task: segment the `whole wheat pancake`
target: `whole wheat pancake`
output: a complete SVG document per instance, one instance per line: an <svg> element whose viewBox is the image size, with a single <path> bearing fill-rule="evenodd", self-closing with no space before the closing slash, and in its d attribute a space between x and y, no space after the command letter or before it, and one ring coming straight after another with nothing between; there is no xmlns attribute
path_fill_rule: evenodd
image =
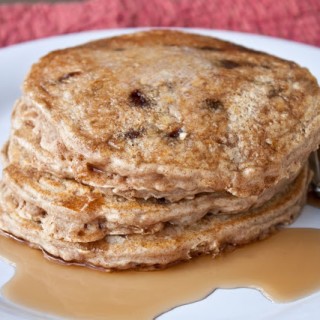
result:
<svg viewBox="0 0 320 320"><path fill-rule="evenodd" d="M161 268L181 260L187 260L196 255L207 254L217 255L228 245L237 246L265 237L281 225L289 223L298 215L304 203L308 184L310 179L307 168L305 168L296 180L281 193L261 207L238 215L209 215L188 227L184 227L168 225L161 231L151 235L108 236L100 241L85 243L73 243L57 240L47 236L40 223L21 217L17 212L14 200L10 202L8 198L0 200L0 228L6 233L28 242L31 246L42 249L48 254L67 262L90 266L101 267L108 270L113 269L144 268Z"/></svg>
<svg viewBox="0 0 320 320"><path fill-rule="evenodd" d="M202 192L216 192L227 191L236 196L258 195L299 171L311 151L317 148L319 141L320 119L320 93L316 80L308 71L294 63L213 38L164 30L132 34L93 42L73 48L56 51L46 56L33 66L25 81L23 101L28 105L37 107L46 120L57 132L64 148L74 155L72 174L76 179L95 186L110 188L116 193L124 193L139 190L141 194L160 197L177 194L181 198Z"/></svg>
<svg viewBox="0 0 320 320"><path fill-rule="evenodd" d="M4 147L2 151L2 155L4 167L11 163L17 163L21 166L31 166L39 170L51 172L55 175L68 178L72 178L72 171L70 166L70 162L65 161L66 157L73 157L62 146L58 135L55 129L43 119L37 109L31 106L27 106L19 99L15 104L13 109L11 121L11 130L9 142Z"/></svg>
<svg viewBox="0 0 320 320"><path fill-rule="evenodd" d="M159 231L168 223L174 225L187 226L195 222L208 213L217 214L238 214L252 207L259 207L272 197L268 193L262 198L257 199L253 196L246 198L237 198L227 193L202 194L190 199L172 203L157 199L127 199L119 196L107 195L97 189L79 183L70 179L62 179L47 173L41 172L29 167L21 168L17 165L11 164L3 171L3 182L7 189L7 197L13 197L23 209L18 212L23 216L41 222L44 232L54 238L75 242L86 242L98 240L109 234L153 233Z"/></svg>
<svg viewBox="0 0 320 320"><path fill-rule="evenodd" d="M4 172L4 179L7 185L11 188L15 198L24 208L27 201L27 210L20 210L20 214L29 216L35 214L35 219L40 219L44 230L52 237L73 242L77 241L82 242L97 240L108 234L150 233L158 231L164 227L167 222L173 224L188 225L196 221L209 212L235 214L253 207L260 206L283 188L290 180L278 185L274 188L265 191L260 197L254 196L239 199L225 192L196 195L193 199L187 199L172 203L162 199L125 199L79 183L71 179L65 179L33 169L32 166L45 171L48 163L56 164L55 154L40 147L42 135L32 134L39 131L39 126L46 127L46 123L34 116L36 112L33 108L27 108L24 104L18 103L13 114L12 131L8 148L4 148L4 158L10 158L5 161L8 167ZM39 210L44 214L38 215Z"/></svg>
<svg viewBox="0 0 320 320"><path fill-rule="evenodd" d="M137 268L151 269L161 268L199 254L217 255L230 245L237 246L265 237L282 225L289 223L298 215L304 203L310 177L309 169L305 164L309 155L320 144L320 91L316 80L308 71L294 63L213 38L167 30L158 30L106 39L50 53L33 66L24 83L22 97L17 101L12 116L12 128L10 138L2 153L4 164L3 179L0 183L0 231L26 242L50 256L71 263L102 268L106 270Z"/></svg>
<svg viewBox="0 0 320 320"><path fill-rule="evenodd" d="M56 131L43 117L35 107L26 105L23 101L19 100L14 107L10 140L3 150L3 155L5 166L12 162L23 167L32 167L40 171L49 172L60 178L64 177L69 179L73 178L72 170L79 171L79 160L64 147ZM246 206L246 209L253 205L258 206L269 199L296 177L298 172L289 177L281 180L277 185L267 189L258 196L248 196L241 199L234 197L229 207L225 204L228 213L232 205L238 202ZM130 200L132 197L149 199L151 195L158 198L160 193L141 190L131 190L125 193L118 190L115 194L110 188L100 188L99 189L108 195L117 194ZM182 193L177 191L173 194L160 192L162 196L160 201L164 201L176 202L186 195L185 191ZM95 177L94 182L84 180L89 185L96 184L102 181L106 182L107 177L101 178L101 172L91 168L90 170ZM210 193L210 197L216 199L222 196L222 200L227 198L230 202L233 196L229 193L223 192ZM108 181L109 185L121 184L121 177L114 175L108 175ZM237 206L234 211L238 212L244 210ZM189 200L197 196L192 194L189 198Z"/></svg>

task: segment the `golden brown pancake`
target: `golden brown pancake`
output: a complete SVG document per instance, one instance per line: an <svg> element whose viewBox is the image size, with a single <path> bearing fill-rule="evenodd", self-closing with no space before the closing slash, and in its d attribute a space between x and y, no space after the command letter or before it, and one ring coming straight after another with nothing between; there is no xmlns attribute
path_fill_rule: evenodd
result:
<svg viewBox="0 0 320 320"><path fill-rule="evenodd" d="M213 38L167 30L152 30L88 43L77 47L55 51L45 56L32 67L24 82L22 95L13 109L11 136L2 153L4 165L3 179L0 183L0 229L4 233L25 241L49 255L67 262L111 270L135 268L152 269L164 267L200 254L218 255L225 247L241 245L265 237L282 225L292 222L303 206L311 174L306 164L308 156L320 144L320 91L316 80L307 70L292 62Z"/></svg>
<svg viewBox="0 0 320 320"><path fill-rule="evenodd" d="M259 194L299 171L311 151L316 149L319 143L320 113L320 91L315 78L305 69L292 62L216 39L177 31L155 30L96 41L76 47L50 53L33 66L24 83L23 103L38 108L45 119L56 131L61 141L60 148L72 154L72 173L76 179L91 185L113 189L114 193L133 196L137 190L144 196L167 197L176 200L202 192L226 192L242 197Z"/></svg>
<svg viewBox="0 0 320 320"><path fill-rule="evenodd" d="M265 237L282 225L290 223L299 213L304 203L310 178L307 167L305 167L297 179L282 192L259 208L236 215L218 215L210 214L188 227L168 225L161 231L154 234L144 235L110 235L99 241L84 243L67 242L48 237L41 224L36 221L21 217L18 213L18 205L10 195L0 199L0 228L7 234L28 242L32 246L44 250L47 254L71 263L102 268L109 270L134 268L147 269L162 268L179 261L187 260L200 254L206 254L219 255L227 245L238 246ZM1 195L6 193L2 190Z"/></svg>
<svg viewBox="0 0 320 320"><path fill-rule="evenodd" d="M214 213L236 214L254 207L259 207L294 179L294 176L280 183L274 188L268 189L258 197L254 196L238 198L226 192L206 193L196 195L190 199L184 199L177 202L170 202L164 199L150 198L146 200L135 198L123 198L93 187L81 184L70 177L62 178L64 172L69 172L63 160L59 166L59 158L54 151L49 150L49 138L43 135L41 129L45 127L49 127L34 108L28 107L19 101L13 113L12 130L9 143L4 150L4 157L8 166L4 171L4 182L14 193L17 201L27 202L29 211L34 212L38 217L38 210L33 209L32 205L41 209L45 214L41 216L41 222L48 234L53 237L73 242L86 242L100 239L108 234L153 233L163 228L166 223L186 226L198 220L209 212ZM45 172L51 162L56 169L55 175ZM55 134L51 145L59 145ZM57 169L60 167L65 169L62 173Z"/></svg>
<svg viewBox="0 0 320 320"><path fill-rule="evenodd" d="M3 172L3 180L6 192L18 202L20 207L27 208L19 211L22 217L29 217L33 220L41 222L43 230L51 237L72 242L88 242L101 239L109 234L155 233L162 229L168 224L183 226L187 226L197 221L207 214L238 214L254 207L259 207L272 197L269 194L262 198L238 198L226 193L201 194L189 200L182 200L173 203L164 201L160 199L151 199L145 200L136 198L128 199L113 195L107 195L99 190L79 183L71 179L64 179L27 167L21 168L17 165L11 164Z"/></svg>
<svg viewBox="0 0 320 320"><path fill-rule="evenodd" d="M50 172L57 177L72 179L73 177L72 170L78 170L79 161L74 161L74 155L63 147L56 131L41 115L39 111L34 107L25 105L20 99L15 106L12 119L12 129L9 143L3 151L6 164L13 163L23 167L32 167L42 172ZM265 190L258 196L236 197L225 191L205 194L213 199L223 198L233 202L229 206L225 203L219 207L225 206L224 212L239 211L246 209L253 205L258 206L265 202L278 192L287 184L291 182L299 172L283 179L276 185ZM153 199L148 193L145 198L142 190L131 190L129 196L127 192L119 194L129 200L133 198L140 198ZM181 195L176 193L174 194L166 194L165 199L159 198L163 202L177 202ZM112 175L108 177L110 184L121 183L121 179L117 176ZM116 194L109 188L98 188L107 195ZM102 173L91 168L91 172L95 175L96 181ZM231 208L236 203L241 203L247 207L238 206ZM186 199L191 200L199 195L193 195ZM92 185L89 181L88 185Z"/></svg>

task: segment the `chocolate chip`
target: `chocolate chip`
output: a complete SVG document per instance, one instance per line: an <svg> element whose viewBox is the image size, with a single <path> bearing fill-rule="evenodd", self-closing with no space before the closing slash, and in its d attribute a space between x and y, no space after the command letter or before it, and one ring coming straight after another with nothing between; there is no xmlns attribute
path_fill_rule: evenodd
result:
<svg viewBox="0 0 320 320"><path fill-rule="evenodd" d="M125 138L131 139L135 139L139 137L141 137L142 133L141 130L137 130L131 129L124 134Z"/></svg>
<svg viewBox="0 0 320 320"><path fill-rule="evenodd" d="M46 211L42 210L41 214L41 218L45 218L48 214Z"/></svg>
<svg viewBox="0 0 320 320"><path fill-rule="evenodd" d="M126 49L124 48L114 48L113 51L123 51Z"/></svg>
<svg viewBox="0 0 320 320"><path fill-rule="evenodd" d="M240 65L238 62L236 62L231 60L225 59L224 60L220 60L220 63L221 67L228 69L233 69L241 66Z"/></svg>
<svg viewBox="0 0 320 320"><path fill-rule="evenodd" d="M168 136L169 138L173 138L175 139L179 137L180 133L182 133L182 128L175 128L174 130L169 133L168 132Z"/></svg>
<svg viewBox="0 0 320 320"><path fill-rule="evenodd" d="M75 72L70 72L63 75L57 80L60 82L65 82L70 78L81 75L81 72L79 71L73 71Z"/></svg>
<svg viewBox="0 0 320 320"><path fill-rule="evenodd" d="M268 93L267 97L270 99L271 98L273 98L279 96L280 92L281 94L282 89L280 88L272 88Z"/></svg>
<svg viewBox="0 0 320 320"><path fill-rule="evenodd" d="M224 108L223 107L223 103L220 101L221 100L208 98L204 100L204 102L205 106L212 110L216 110Z"/></svg>
<svg viewBox="0 0 320 320"><path fill-rule="evenodd" d="M136 89L137 90L132 91L129 96L129 100L131 104L132 105L136 107L142 107L140 108L148 107L150 106L150 102L149 100L140 90Z"/></svg>
<svg viewBox="0 0 320 320"><path fill-rule="evenodd" d="M168 201L164 198L160 198L156 199L156 202L159 204L166 204L167 202Z"/></svg>

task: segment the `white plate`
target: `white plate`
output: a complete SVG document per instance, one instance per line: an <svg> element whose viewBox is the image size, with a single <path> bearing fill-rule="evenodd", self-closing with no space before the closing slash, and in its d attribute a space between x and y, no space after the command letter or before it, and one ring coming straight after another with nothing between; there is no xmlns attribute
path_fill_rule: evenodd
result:
<svg viewBox="0 0 320 320"><path fill-rule="evenodd" d="M218 290L202 301L177 308L160 316L158 320L191 319L243 319L319 319L320 292L301 300L286 304L275 304L268 300L257 291L252 289L230 289L228 290ZM124 29L120 30L97 31L67 35L29 42L5 48L0 50L0 145L2 145L9 135L10 117L11 109L14 102L20 95L20 86L25 75L33 62L49 51L79 44L91 40L135 31L138 29ZM306 67L320 80L320 49L313 47L288 41L261 36L232 32L197 29L189 29L188 31L217 37L235 42L249 47L274 54L286 59L290 59ZM31 310L30 311L6 301L0 295L0 318L6 320L29 319L58 319L51 316L37 313ZM320 228L320 210L307 206L302 215L294 225L296 227L307 227ZM13 275L14 269L7 263L0 261L0 288Z"/></svg>

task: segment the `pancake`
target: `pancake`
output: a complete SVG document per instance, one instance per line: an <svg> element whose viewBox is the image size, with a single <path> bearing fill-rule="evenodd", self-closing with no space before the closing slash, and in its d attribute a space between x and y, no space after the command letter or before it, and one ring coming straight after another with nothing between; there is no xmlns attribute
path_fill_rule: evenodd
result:
<svg viewBox="0 0 320 320"><path fill-rule="evenodd" d="M39 170L50 172L58 176L72 178L72 171L69 164L65 159L67 156L72 157L61 145L57 133L41 116L36 108L23 104L19 99L14 106L12 114L10 138L8 144L5 145L2 151L2 155L4 167L11 163L17 163L21 166L31 166ZM63 156L59 156L62 152Z"/></svg>
<svg viewBox="0 0 320 320"><path fill-rule="evenodd" d="M29 167L21 168L17 165L11 164L3 171L3 181L9 197L13 197L18 204L18 207L27 208L21 211L23 217L27 216L41 223L44 230L51 237L72 242L85 242L98 240L109 234L153 233L159 231L169 223L173 225L187 226L195 222L208 213L217 214L238 214L253 207L259 207L269 199L271 195L257 200L256 197L246 198L237 198L227 193L223 194L206 194L198 195L192 199L172 203L157 199L127 199L119 196L107 195L98 190L69 179L62 179L47 173L41 172Z"/></svg>
<svg viewBox="0 0 320 320"><path fill-rule="evenodd" d="M12 127L9 144L5 146L3 151L6 165L13 163L23 167L32 167L42 172L48 172L58 177L71 179L73 178L72 171L79 169L79 161L69 152L64 147L55 130L41 115L39 111L34 107L25 105L20 99L15 106L12 119ZM289 177L282 180L274 187L266 189L263 193L258 196L251 196L238 198L225 191L221 192L205 193L213 199L221 198L232 202L229 206L224 200L225 212L231 212L230 208L237 203L243 203L242 207L236 206L233 211L238 212L247 209L251 206L259 206L270 198L296 177L297 172ZM148 191L146 195L144 190L131 190L127 192L116 191L110 188L96 187L108 196L114 194L125 197L129 200L136 198L150 199L159 197L159 193L152 193L153 197ZM177 192L173 194L162 194L166 196L159 199L160 201L171 202L176 202L180 200L182 194ZM108 184L121 183L121 178L115 175L110 175ZM101 172L91 168L91 172L95 175L95 182L100 180ZM186 198L190 200L198 195L190 195ZM91 181L84 181L87 185L92 185ZM107 180L103 179L104 183Z"/></svg>
<svg viewBox="0 0 320 320"><path fill-rule="evenodd" d="M50 53L33 66L24 83L22 100L26 105L38 108L45 120L58 134L62 149L73 155L71 167L73 177L77 180L96 187L112 188L114 193L134 196L137 190L145 197L171 197L176 200L204 192L227 192L238 197L257 195L299 172L311 151L316 149L319 143L320 123L320 92L315 78L305 69L294 63L213 38L167 30L157 30L96 41L80 46ZM63 159L64 155L60 150L59 156Z"/></svg>
<svg viewBox="0 0 320 320"><path fill-rule="evenodd" d="M317 82L308 70L288 61L217 39L176 31L154 30L91 42L77 47L52 52L33 65L23 84L23 92L13 110L11 135L2 152L4 168L0 189L0 230L4 234L26 242L31 246L42 250L46 256L68 263L110 270L139 269L158 269L203 254L219 255L226 247L242 245L265 237L284 225L291 223L303 208L311 175L306 163L308 156L320 144L320 91Z"/></svg>
<svg viewBox="0 0 320 320"><path fill-rule="evenodd" d="M297 179L282 192L260 207L237 215L220 215L210 214L190 226L186 227L167 225L163 230L151 235L128 235L124 236L110 235L101 240L87 243L74 243L58 240L47 236L39 223L22 217L17 212L17 204L7 198L6 200L0 199L0 229L6 234L27 242L32 246L43 250L46 254L69 263L101 268L108 270L121 270L130 268L149 269L162 268L182 260L187 260L194 256L201 254L210 254L214 256L218 255L228 246L236 246L245 244L254 240L264 238L282 225L290 223L299 213L305 201L307 189L310 179L310 175L306 166Z"/></svg>
<svg viewBox="0 0 320 320"><path fill-rule="evenodd" d="M78 183L70 178L66 179L45 172L48 168L47 163L57 163L56 152L48 147L50 143L43 143L43 136L41 128L47 128L51 132L50 126L39 116L39 112L34 108L28 107L19 100L13 112L12 127L10 142L4 149L4 157L8 166L4 173L4 181L20 204L28 203L28 214L37 213L40 208L45 214L40 216L43 227L49 236L73 242L84 242L98 240L108 234L155 233L164 227L166 223L177 224L185 226L195 222L209 212L217 214L222 213L232 214L239 213L253 207L259 207L288 184L294 177L284 181L275 188L266 190L262 195L243 198L237 198L226 192L203 194L196 195L191 199L186 199L171 203L164 199L149 198L148 200L133 198L126 199L106 192L102 190ZM55 133L53 135L51 145L58 146ZM65 172L69 171L64 163Z"/></svg>

